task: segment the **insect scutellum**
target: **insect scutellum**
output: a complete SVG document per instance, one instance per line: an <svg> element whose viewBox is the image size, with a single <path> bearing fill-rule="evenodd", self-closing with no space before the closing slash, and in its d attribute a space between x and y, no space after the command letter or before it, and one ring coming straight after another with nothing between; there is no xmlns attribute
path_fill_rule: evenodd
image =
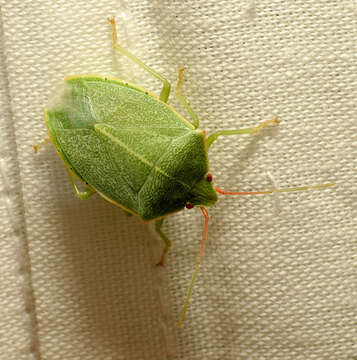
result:
<svg viewBox="0 0 357 360"><path fill-rule="evenodd" d="M205 220L200 249L190 285L179 321L179 326L183 322L199 267L202 260L209 219L206 208L214 205L218 201L217 193L225 195L250 195L267 194L325 188L336 185L332 183L321 185L279 189L251 192L230 192L213 185L213 179L208 168L208 149L221 136L245 134L255 134L270 124L278 124L278 118L266 121L255 127L235 130L225 130L216 132L205 138L205 132L199 130L199 119L181 92L181 86L183 79L183 68L179 68L178 81L173 94L182 104L192 119L192 123L186 120L167 104L172 85L166 79L118 44L115 21L111 18L113 49L126 56L149 73L163 84L159 98L138 86L113 78L96 75L78 75L65 78L65 89L45 111L45 121L48 128L49 137L66 167L75 193L81 199L86 199L96 192L107 200L121 207L129 214L139 215L144 221L154 220L156 232L165 244L160 261L157 265L163 265L171 243L162 230L164 219L167 215L185 208L199 207ZM79 191L75 182L75 177L86 185L86 191Z"/></svg>

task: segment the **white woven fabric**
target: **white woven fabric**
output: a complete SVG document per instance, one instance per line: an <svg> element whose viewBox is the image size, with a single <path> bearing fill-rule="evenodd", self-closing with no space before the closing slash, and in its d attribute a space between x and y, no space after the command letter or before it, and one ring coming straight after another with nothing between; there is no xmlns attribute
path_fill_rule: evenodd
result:
<svg viewBox="0 0 357 360"><path fill-rule="evenodd" d="M267 1L208 0L190 1L99 1L1 0L2 11L1 148L0 250L1 262L0 359L141 359L295 359L357 359L357 244L356 240L357 146L357 3L353 0L327 1ZM159 92L160 84L128 61L112 54L110 28L106 18L116 14L120 42L175 84L178 67L186 67L183 91L200 118L200 127L209 131L248 127L276 116L282 121L278 127L267 129L258 136L238 136L219 139L210 150L210 164L215 184L230 190L255 190L336 182L338 187L324 190L255 197L221 197L216 207L208 209L211 219L207 248L183 328L176 325L198 253L203 221L199 210L184 211L168 218L163 229L174 242L164 269L155 268L163 245L137 218L127 218L120 210L98 196L82 201L75 198L64 167L51 146L44 147L35 155L30 146L46 137L42 111L52 90L66 75L91 72L129 79L153 91ZM170 103L181 111L177 101L171 98Z"/></svg>

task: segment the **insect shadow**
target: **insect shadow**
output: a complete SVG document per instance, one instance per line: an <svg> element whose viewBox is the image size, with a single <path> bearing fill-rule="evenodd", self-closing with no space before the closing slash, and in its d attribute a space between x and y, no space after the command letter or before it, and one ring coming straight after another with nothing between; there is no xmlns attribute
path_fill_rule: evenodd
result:
<svg viewBox="0 0 357 360"><path fill-rule="evenodd" d="M65 196L54 204L58 218L58 225L61 229L62 245L64 249L66 270L63 275L68 277L63 283L72 283L71 289L75 289L72 294L68 294L72 299L87 316L79 316L77 326L84 334L88 332L97 336L91 337L94 347L100 348L104 344L125 358L138 357L144 358L147 351L152 351L152 346L157 347L157 354L163 358L162 337L157 334L147 334L147 319L149 319L153 327L159 329L161 320L157 289L157 270L153 263L150 244L155 244L153 237L146 226L138 226L135 217L130 218L117 208L98 197L86 202L78 201L70 201L70 196ZM123 348L120 339L131 338ZM70 193L71 188L69 183L62 191ZM151 349L147 348L149 342ZM52 176L56 177L54 171Z"/></svg>

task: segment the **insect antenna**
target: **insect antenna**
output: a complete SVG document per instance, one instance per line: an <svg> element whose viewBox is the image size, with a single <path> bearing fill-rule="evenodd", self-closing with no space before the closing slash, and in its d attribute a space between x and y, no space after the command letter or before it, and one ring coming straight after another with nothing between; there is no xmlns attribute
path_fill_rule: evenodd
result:
<svg viewBox="0 0 357 360"><path fill-rule="evenodd" d="M215 190L219 193L225 195L252 195L269 194L278 193L289 192L302 191L320 189L336 186L336 183L329 183L325 184L310 186L295 187L289 188L275 189L264 191L242 192L236 192L226 191L222 189L217 186L215 186Z"/></svg>
<svg viewBox="0 0 357 360"><path fill-rule="evenodd" d="M182 324L184 320L186 312L188 308L189 302L192 294L193 288L199 269L201 261L202 261L205 242L207 235L208 224L209 220L209 216L207 211L204 207L200 207L200 208L205 219L204 229L203 231L200 249L199 256L197 259L194 270L191 282L188 291L180 317L178 323L179 328Z"/></svg>

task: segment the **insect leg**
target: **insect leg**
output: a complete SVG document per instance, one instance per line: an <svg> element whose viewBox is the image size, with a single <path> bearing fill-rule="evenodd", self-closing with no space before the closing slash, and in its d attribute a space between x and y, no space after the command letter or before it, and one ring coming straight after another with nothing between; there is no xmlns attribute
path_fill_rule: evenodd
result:
<svg viewBox="0 0 357 360"><path fill-rule="evenodd" d="M117 35L115 19L113 16L112 18L108 19L112 26L113 45L114 49L118 51L129 58L138 65L148 72L153 76L163 83L163 87L160 94L160 98L163 102L167 102L170 93L171 85L167 79L162 76L150 67L144 63L134 55L117 43Z"/></svg>
<svg viewBox="0 0 357 360"><path fill-rule="evenodd" d="M207 147L211 147L209 146L220 136L230 135L247 134L255 134L257 133L268 125L274 123L278 125L279 121L277 117L276 118L272 120L268 120L255 127L235 130L219 131L212 134L207 138Z"/></svg>
<svg viewBox="0 0 357 360"><path fill-rule="evenodd" d="M200 127L199 126L199 121L198 117L192 109L186 99L182 94L181 90L181 86L183 78L183 74L184 68L179 68L178 73L178 79L176 87L174 91L174 95L182 104L193 120L193 124L192 125L196 128Z"/></svg>
<svg viewBox="0 0 357 360"><path fill-rule="evenodd" d="M68 173L70 180L74 190L75 194L79 199L84 200L88 198L96 192L96 191L87 185L86 190L84 191L80 191L77 186L75 182L75 180L71 172L67 169L66 169Z"/></svg>
<svg viewBox="0 0 357 360"><path fill-rule="evenodd" d="M206 239L209 220L209 216L207 211L204 207L200 207L200 208L205 219L204 229L203 231L201 243L199 256L196 262L194 271L190 285L188 291L182 311L178 322L178 326L181 326L184 320L188 307L193 290L193 288L199 269L203 257L203 253Z"/></svg>
<svg viewBox="0 0 357 360"><path fill-rule="evenodd" d="M36 145L34 145L32 146L34 150L35 153L37 153L39 148L46 144L50 142L50 138L48 137L41 142Z"/></svg>
<svg viewBox="0 0 357 360"><path fill-rule="evenodd" d="M159 263L158 262L157 266L163 266L164 264L165 258L168 251L171 246L171 242L167 237L162 231L161 228L163 224L164 219L160 219L155 222L155 230L159 236L165 243L165 247L162 254Z"/></svg>

